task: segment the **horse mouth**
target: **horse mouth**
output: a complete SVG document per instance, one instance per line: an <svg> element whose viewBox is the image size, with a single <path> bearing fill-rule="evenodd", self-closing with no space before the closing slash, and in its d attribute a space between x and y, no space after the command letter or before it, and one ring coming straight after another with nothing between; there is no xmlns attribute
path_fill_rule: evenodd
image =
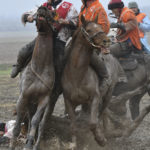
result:
<svg viewBox="0 0 150 150"><path fill-rule="evenodd" d="M45 17L43 16L38 16L38 19L41 21L45 21Z"/></svg>
<svg viewBox="0 0 150 150"><path fill-rule="evenodd" d="M109 47L101 47L101 52L105 54L106 54L110 53L110 51Z"/></svg>

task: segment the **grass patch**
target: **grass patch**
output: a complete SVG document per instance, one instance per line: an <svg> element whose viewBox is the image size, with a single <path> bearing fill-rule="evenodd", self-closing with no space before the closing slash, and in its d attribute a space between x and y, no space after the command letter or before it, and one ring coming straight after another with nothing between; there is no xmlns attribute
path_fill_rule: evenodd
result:
<svg viewBox="0 0 150 150"><path fill-rule="evenodd" d="M12 69L12 65L8 64L0 64L0 76L9 75L10 75L11 69Z"/></svg>

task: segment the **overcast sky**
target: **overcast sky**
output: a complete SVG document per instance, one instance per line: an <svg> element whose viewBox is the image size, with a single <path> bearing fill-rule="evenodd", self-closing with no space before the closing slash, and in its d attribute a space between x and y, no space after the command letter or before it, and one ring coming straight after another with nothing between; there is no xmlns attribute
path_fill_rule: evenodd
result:
<svg viewBox="0 0 150 150"><path fill-rule="evenodd" d="M39 5L46 1L47 0L0 0L1 4L0 5L0 16L13 17L20 17L22 14L23 13L29 10L30 10L38 5ZM80 10L81 4L81 0L65 0L71 2L72 2L77 9L79 12ZM138 0L139 7L146 6L150 6L150 0ZM106 10L107 8L107 6L110 0L100 0L101 4L102 3L105 8ZM128 3L129 2L134 0L123 0L126 6Z"/></svg>

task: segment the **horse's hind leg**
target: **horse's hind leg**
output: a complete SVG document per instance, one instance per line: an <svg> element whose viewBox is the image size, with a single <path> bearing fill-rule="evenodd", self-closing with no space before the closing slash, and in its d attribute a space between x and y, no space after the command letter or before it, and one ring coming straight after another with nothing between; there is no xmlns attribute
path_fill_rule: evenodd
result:
<svg viewBox="0 0 150 150"><path fill-rule="evenodd" d="M44 112L49 100L49 96L46 96L45 98L41 100L37 108L37 110L32 119L31 124L31 128L29 134L27 138L27 142L25 146L24 150L29 150L33 148L34 141L35 137L36 131L41 120L41 118Z"/></svg>
<svg viewBox="0 0 150 150"><path fill-rule="evenodd" d="M91 130L93 133L95 137L95 139L100 146L104 146L106 142L106 140L100 128L99 123L99 106L101 101L102 103L102 98L100 96L96 95L95 96L92 102L91 111L91 123L90 121Z"/></svg>
<svg viewBox="0 0 150 150"><path fill-rule="evenodd" d="M129 100L129 106L131 114L131 116L133 120L138 116L139 116L139 111L140 107L139 109L140 101L144 95L145 94L145 90L144 93L143 93L139 95L137 95L133 97Z"/></svg>
<svg viewBox="0 0 150 150"><path fill-rule="evenodd" d="M17 137L19 136L21 129L21 124L25 116L25 113L27 109L27 99L23 98L23 97L21 94L20 97L19 97L16 109L17 111L17 116L15 125L13 131L13 137L10 142L10 149L13 150L14 150L17 142Z"/></svg>

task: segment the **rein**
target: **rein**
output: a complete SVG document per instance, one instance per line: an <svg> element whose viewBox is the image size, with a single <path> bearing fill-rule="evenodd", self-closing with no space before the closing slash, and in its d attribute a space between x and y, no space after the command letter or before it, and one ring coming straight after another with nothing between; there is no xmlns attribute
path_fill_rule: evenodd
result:
<svg viewBox="0 0 150 150"><path fill-rule="evenodd" d="M31 62L31 68L32 72L36 75L45 86L46 88L47 86L47 89L51 91L52 90L54 86L54 81L52 87L49 87L49 86L41 77L33 68L32 64L32 60ZM55 74L53 71L54 78L55 77L54 73ZM55 82L55 79L54 80Z"/></svg>
<svg viewBox="0 0 150 150"><path fill-rule="evenodd" d="M52 31L56 31L55 30L54 26L50 23L50 18L46 17L43 17L46 21L46 22L48 25L52 30ZM36 21L39 20L37 19L42 20L42 17L41 17L36 16L34 19L34 21L38 22Z"/></svg>
<svg viewBox="0 0 150 150"><path fill-rule="evenodd" d="M101 33L103 32L101 31L100 31L91 36L89 34L83 27L81 27L81 31L86 40L89 42L92 47L97 48L101 48L101 46L97 45L96 46L93 42L93 38L95 37Z"/></svg>

